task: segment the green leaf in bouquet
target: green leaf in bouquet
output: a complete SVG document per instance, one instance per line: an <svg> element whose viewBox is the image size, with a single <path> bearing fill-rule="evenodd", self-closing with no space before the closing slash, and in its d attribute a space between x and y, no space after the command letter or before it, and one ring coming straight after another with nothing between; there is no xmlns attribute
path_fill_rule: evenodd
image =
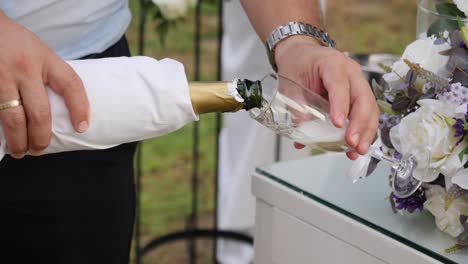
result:
<svg viewBox="0 0 468 264"><path fill-rule="evenodd" d="M460 161L463 161L463 157L467 154L468 154L468 147L466 147L459 153L458 157L459 156Z"/></svg>
<svg viewBox="0 0 468 264"><path fill-rule="evenodd" d="M451 32L458 29L458 22L455 20L453 20L445 18L441 18L437 20L428 28L427 35L429 37L435 35L437 36L442 33L446 31Z"/></svg>
<svg viewBox="0 0 468 264"><path fill-rule="evenodd" d="M436 98L436 93L434 88L431 88L419 97L419 100L426 99L432 99Z"/></svg>
<svg viewBox="0 0 468 264"><path fill-rule="evenodd" d="M444 15L455 17L457 17L466 18L465 14L460 10L458 8L456 4L452 3L440 3L436 5L436 9L439 14Z"/></svg>
<svg viewBox="0 0 468 264"><path fill-rule="evenodd" d="M458 68L454 70L452 77L452 81L455 83L461 83L464 87L468 87L468 72L459 68Z"/></svg>
<svg viewBox="0 0 468 264"><path fill-rule="evenodd" d="M398 112L404 112L410 108L412 102L410 101L412 100L406 97L396 97L392 105L392 110Z"/></svg>
<svg viewBox="0 0 468 264"><path fill-rule="evenodd" d="M376 81L376 79L372 79L371 84L372 90L376 99L381 99L382 101L385 97L384 94L384 90L383 86Z"/></svg>
<svg viewBox="0 0 468 264"><path fill-rule="evenodd" d="M389 103L385 101L381 100L377 100L377 104L379 108L380 112L385 113L387 113L391 115L397 115L397 113L392 109L392 105Z"/></svg>
<svg viewBox="0 0 468 264"><path fill-rule="evenodd" d="M405 78L405 82L410 86L412 86L415 82L417 78L417 74L412 70L410 69L407 73Z"/></svg>
<svg viewBox="0 0 468 264"><path fill-rule="evenodd" d="M457 5L453 3L440 3L435 6L437 11L440 15L449 16L447 17L442 17L435 21L429 28L427 32L427 36L431 36L434 35L438 36L445 31L452 32L460 28L459 24L459 20L453 19L453 18L466 18L466 15L462 11L458 9Z"/></svg>
<svg viewBox="0 0 468 264"><path fill-rule="evenodd" d="M456 4L450 3L440 3L436 5L436 9L439 14L449 16L466 18L465 13L464 13L459 9L458 8Z"/></svg>
<svg viewBox="0 0 468 264"><path fill-rule="evenodd" d="M408 88L408 94L411 98L418 97L419 93L418 92L414 87L413 85L409 85Z"/></svg>
<svg viewBox="0 0 468 264"><path fill-rule="evenodd" d="M382 63L378 63L378 65L385 73L389 73L393 71L392 70L391 66L386 65Z"/></svg>

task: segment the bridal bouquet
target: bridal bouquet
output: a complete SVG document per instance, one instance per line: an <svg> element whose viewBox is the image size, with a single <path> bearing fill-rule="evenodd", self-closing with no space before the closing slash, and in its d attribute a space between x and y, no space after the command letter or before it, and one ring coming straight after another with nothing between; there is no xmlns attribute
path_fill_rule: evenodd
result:
<svg viewBox="0 0 468 264"><path fill-rule="evenodd" d="M437 227L455 239L456 245L446 250L450 252L468 246L468 71L468 27L463 22L468 14L468 0L454 0L453 3L444 3L437 6L437 11L443 15L455 16L461 19L448 22L443 20L444 16L430 26L426 36L411 43L406 49L400 60L396 62L390 67L384 67L386 72L381 83L373 82L373 86L381 112L379 128L380 139L372 147L379 147L388 155L400 160L402 156L409 156L422 149L429 149L430 159L424 166L430 168L422 175L414 174L413 176L423 182L420 188L409 197L401 198L392 193L389 199L394 212L414 212L427 210L434 216ZM371 158L365 174L369 175L378 161Z"/></svg>

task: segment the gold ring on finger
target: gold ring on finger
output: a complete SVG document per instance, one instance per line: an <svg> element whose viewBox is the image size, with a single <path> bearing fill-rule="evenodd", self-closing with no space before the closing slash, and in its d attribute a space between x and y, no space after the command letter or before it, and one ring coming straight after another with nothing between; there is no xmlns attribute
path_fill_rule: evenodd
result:
<svg viewBox="0 0 468 264"><path fill-rule="evenodd" d="M0 103L0 111L19 106L22 104L20 99L14 99L16 100L12 100L2 103Z"/></svg>

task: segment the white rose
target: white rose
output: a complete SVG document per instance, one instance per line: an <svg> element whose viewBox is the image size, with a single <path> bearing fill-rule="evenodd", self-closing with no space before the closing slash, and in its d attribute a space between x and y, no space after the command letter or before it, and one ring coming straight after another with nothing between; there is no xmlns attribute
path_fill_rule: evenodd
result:
<svg viewBox="0 0 468 264"><path fill-rule="evenodd" d="M457 5L458 9L464 13L465 13L466 16L468 16L468 1L466 0L453 0L456 5Z"/></svg>
<svg viewBox="0 0 468 264"><path fill-rule="evenodd" d="M403 59L407 59L414 63L420 64L420 66L429 71L446 76L448 76L448 72L444 69L449 59L449 56L444 56L439 53L445 51L451 48L451 47L448 43L444 42L441 44L435 44L436 38L433 36L425 39L419 39L408 45L402 57Z"/></svg>
<svg viewBox="0 0 468 264"><path fill-rule="evenodd" d="M409 68L403 60L403 59L407 59L412 62L419 64L422 68L435 73L443 77L448 77L449 75L446 69L446 65L450 57L441 55L440 52L450 49L452 47L447 43L437 45L434 43L436 39L433 35L433 37L423 39L419 39L407 46L401 59L392 65L392 72L388 73L383 76L384 80L392 87L401 82L401 77L404 80Z"/></svg>
<svg viewBox="0 0 468 264"><path fill-rule="evenodd" d="M460 215L468 215L468 199L464 196L454 199L449 205L447 209L446 206L447 193L445 189L438 185L430 185L426 192L425 191L427 201L424 204L424 208L433 214L435 218L437 227L442 231L448 234L453 237L456 237L462 233L464 229L459 220Z"/></svg>
<svg viewBox="0 0 468 264"><path fill-rule="evenodd" d="M463 169L463 164L465 164L468 160L468 156L465 155L463 158L463 161L460 161L459 155L467 146L468 148L468 144L465 139L457 146L455 148L445 161L444 164L439 167L438 171L448 178L450 179L455 176L458 172L459 170ZM460 138L456 138L458 142L458 140Z"/></svg>
<svg viewBox="0 0 468 264"><path fill-rule="evenodd" d="M162 14L166 19L170 19L170 20L179 18L184 16L187 12L189 5L189 0L152 0L153 3L158 6Z"/></svg>
<svg viewBox="0 0 468 264"><path fill-rule="evenodd" d="M436 179L439 173L443 171L455 173L457 169L461 167L461 163L459 164L453 159L453 155L457 155L456 150L456 143L458 139L454 137L454 129L446 122L446 118L453 118L455 115L455 107L440 101L431 99L417 101L421 107L414 112L403 118L398 125L392 128L390 132L390 139L396 150L405 156L415 155L419 164L421 164L421 168L429 167L433 170L416 170L413 176L426 182L430 182ZM431 158L428 165L423 155L429 146Z"/></svg>
<svg viewBox="0 0 468 264"><path fill-rule="evenodd" d="M395 62L392 66L392 72L387 73L383 75L383 79L384 79L386 83L388 83L390 87L394 87L398 84L403 82L408 71L409 71L409 67L407 65L403 60L400 60Z"/></svg>
<svg viewBox="0 0 468 264"><path fill-rule="evenodd" d="M461 188L466 190L467 188L468 190L468 169L461 169L463 170L459 170L451 179L451 183L458 185Z"/></svg>

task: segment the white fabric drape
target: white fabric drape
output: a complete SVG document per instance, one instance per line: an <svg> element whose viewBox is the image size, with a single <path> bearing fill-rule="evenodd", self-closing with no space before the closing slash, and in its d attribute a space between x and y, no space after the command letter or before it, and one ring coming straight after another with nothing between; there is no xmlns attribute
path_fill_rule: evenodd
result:
<svg viewBox="0 0 468 264"><path fill-rule="evenodd" d="M72 68L76 71L83 81L89 99L91 111L89 128L84 134L76 133L71 124L68 111L62 98L49 89L48 91L52 116L52 141L44 153L50 153L77 150L110 148L119 144L131 142L164 135L173 131L192 121L198 120L198 116L194 113L190 98L188 84L183 65L176 61L168 59L158 61L148 57L122 57L103 59L68 61ZM0 128L0 158L2 158L7 150L2 130Z"/></svg>

